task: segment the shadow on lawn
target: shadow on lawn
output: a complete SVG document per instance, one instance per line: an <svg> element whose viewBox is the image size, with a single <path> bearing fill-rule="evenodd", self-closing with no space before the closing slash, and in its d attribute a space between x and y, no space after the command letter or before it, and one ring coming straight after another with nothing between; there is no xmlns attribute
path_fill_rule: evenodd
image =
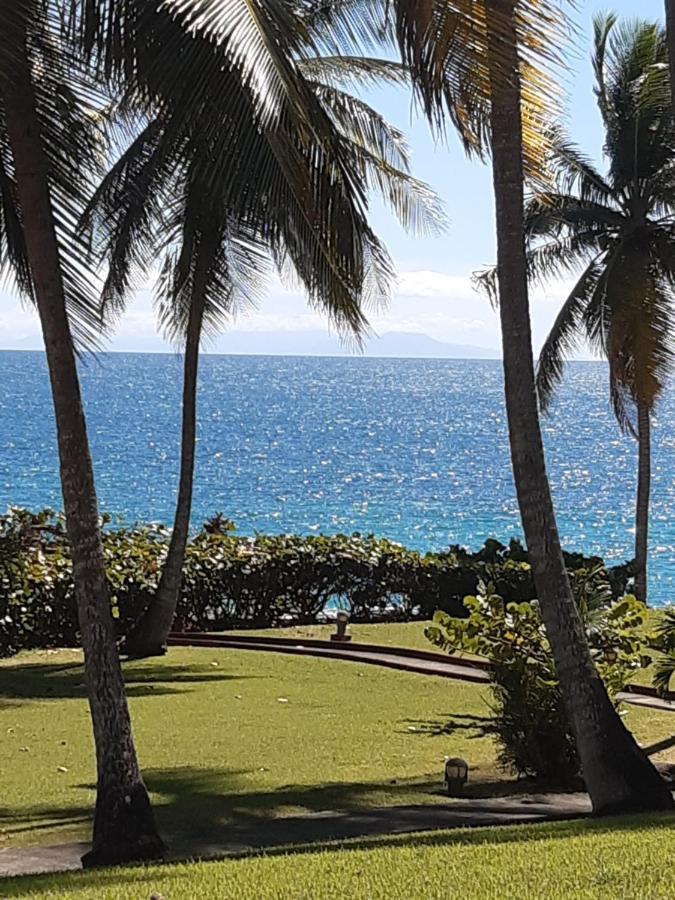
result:
<svg viewBox="0 0 675 900"><path fill-rule="evenodd" d="M343 850L383 850L464 847L477 846L484 852L488 840L490 845L521 843L525 840L549 841L560 840L579 835L588 836L651 830L675 825L675 815L671 813L656 814L609 819L585 819L563 822L538 824L534 826L506 826L490 829L488 838L485 829L463 829L407 834L386 834L379 836L368 836L341 842L319 840L302 843L283 843L260 851L232 853L225 858L237 858L263 855L267 858L278 856L297 856L320 851L338 853ZM169 863L149 870L140 866L121 870L102 870L96 873L97 885L103 898L107 886L128 885L130 890L151 894L159 879L167 874L176 882L187 878L187 884L193 884L193 875L189 868L179 872ZM80 889L91 889L91 875L77 873L57 876L18 877L3 881L3 898L43 896L57 887L69 897L77 898Z"/></svg>
<svg viewBox="0 0 675 900"><path fill-rule="evenodd" d="M472 732L468 737L483 737L492 734L494 730L492 726L492 717L488 715L480 715L450 713L433 720L422 720L408 719L404 720L405 730L413 734L418 734L431 737L450 736L460 731Z"/></svg>
<svg viewBox="0 0 675 900"><path fill-rule="evenodd" d="M184 849L188 855L196 844L207 843L210 847L235 841L250 843L253 835L259 833L263 844L327 840L340 831L340 821L346 814L363 816L361 826L366 834L369 827L381 831L387 828L367 821L378 809L380 795L387 795L387 808L399 804L419 816L428 811L432 828L435 805L447 806L445 791L439 778L398 779L387 782L327 783L316 785L288 785L267 791L246 792L252 772L184 767L170 770L147 770L145 781L152 794L159 828L172 847ZM52 807L36 806L21 811L20 815L0 808L0 826L6 833L11 847L11 834L35 834L61 827L67 830L91 820L92 806L71 807L67 810ZM465 792L466 801L509 796L538 791L537 787L528 781L497 781L486 778L469 783ZM514 803L513 807L502 805L501 812L523 812L523 808ZM454 808L459 812L469 810L471 805L454 802ZM93 792L94 784L80 784L77 788ZM284 822L291 827L292 834L286 832Z"/></svg>
<svg viewBox="0 0 675 900"><path fill-rule="evenodd" d="M389 795L417 793L443 798L442 785L436 780L400 780L396 782L332 783L317 785L290 785L268 791L245 792L253 772L185 767L165 770L145 770L146 787L155 795L153 801L160 830L169 837L175 836L178 840L207 838L215 842L231 839L231 829L271 820L285 813L311 814L328 810L356 812L372 807L371 795L385 793ZM57 807L37 806L22 809L20 815L9 809L0 809L0 826L8 835L7 845L11 845L11 834L36 832L81 824L90 819L94 805L71 807L67 811ZM77 789L94 792L94 784L79 784Z"/></svg>
<svg viewBox="0 0 675 900"><path fill-rule="evenodd" d="M0 667L0 705L11 705L12 701L51 699L79 699L86 698L83 663L77 662L53 664L35 663ZM128 697L161 696L180 693L191 685L220 681L248 679L255 676L230 675L226 672L215 671L202 665L189 665L136 663L124 666L124 676Z"/></svg>

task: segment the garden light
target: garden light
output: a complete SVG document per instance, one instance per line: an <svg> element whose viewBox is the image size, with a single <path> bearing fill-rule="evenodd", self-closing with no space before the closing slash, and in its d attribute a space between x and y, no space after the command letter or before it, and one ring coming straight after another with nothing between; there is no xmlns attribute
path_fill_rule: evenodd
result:
<svg viewBox="0 0 675 900"><path fill-rule="evenodd" d="M445 764L445 781L447 792L449 796L457 796L461 795L468 778L469 767L467 762L460 758L448 758Z"/></svg>

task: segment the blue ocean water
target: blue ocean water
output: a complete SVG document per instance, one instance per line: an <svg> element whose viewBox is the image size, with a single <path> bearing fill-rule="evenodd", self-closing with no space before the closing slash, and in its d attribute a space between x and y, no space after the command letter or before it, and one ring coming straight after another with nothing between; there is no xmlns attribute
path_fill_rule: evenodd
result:
<svg viewBox="0 0 675 900"><path fill-rule="evenodd" d="M475 548L491 535L503 541L520 532L509 458L499 361L204 356L201 367L194 524L221 510L236 522L241 533L371 531L426 551L458 542ZM82 364L82 380L101 508L131 521L171 521L177 481L181 376L181 358L172 355L104 354ZM548 464L564 546L622 561L632 555L636 457L635 441L620 434L608 406L606 369L599 363L573 363L550 418L544 420ZM61 505L49 389L43 355L37 353L0 352L0 509L12 504L35 508ZM653 495L651 542L651 600L662 603L675 599L674 399L671 393L662 403L654 423Z"/></svg>

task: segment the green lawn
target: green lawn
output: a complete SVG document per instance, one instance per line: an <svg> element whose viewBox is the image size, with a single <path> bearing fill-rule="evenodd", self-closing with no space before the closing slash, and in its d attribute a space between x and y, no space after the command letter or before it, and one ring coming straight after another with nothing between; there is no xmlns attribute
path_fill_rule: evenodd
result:
<svg viewBox="0 0 675 900"><path fill-rule="evenodd" d="M445 755L461 754L471 761L477 779L492 780L495 775L493 742L480 734L489 717L484 688L358 664L247 651L174 648L164 660L126 664L125 671L140 759L164 833L226 834L228 821L250 815L281 815L301 811L413 802L443 802L439 790ZM93 754L80 655L72 651L25 654L0 663L0 735L1 835L4 845L56 842L89 835L88 819L93 800ZM450 721L450 733L442 733Z"/></svg>
<svg viewBox="0 0 675 900"><path fill-rule="evenodd" d="M354 663L247 651L173 648L166 659L128 664L125 669L140 760L157 810L161 831L172 839L227 838L228 824L258 816L281 816L309 810L354 809L370 805L444 802L440 781L445 755L461 755L471 763L473 790L484 793L495 780L508 781L496 768L493 741L481 733L490 720L485 687ZM0 779L3 798L0 810L0 846L53 842L87 837L93 798L93 754L80 655L74 651L28 653L0 663ZM642 743L653 744L673 734L675 722L671 714L632 708L626 718ZM669 747L658 758L675 760L675 750Z"/></svg>
<svg viewBox="0 0 675 900"><path fill-rule="evenodd" d="M430 622L417 622L403 623L349 624L349 630L354 642L367 643L386 646L410 648L430 652L438 650L425 638L424 629ZM317 624L238 632L227 632L231 634L241 633L251 635L304 639L319 639L328 640L331 633L335 631L335 624Z"/></svg>
<svg viewBox="0 0 675 900"><path fill-rule="evenodd" d="M215 862L134 868L6 881L2 886L3 897L42 897L87 900L142 900L159 896L167 900L339 900L445 900L449 898L501 898L567 900L630 898L634 900L671 900L675 893L675 870L672 865L672 848L675 837L675 815L493 829L459 830L373 840L350 845L324 847L319 850Z"/></svg>

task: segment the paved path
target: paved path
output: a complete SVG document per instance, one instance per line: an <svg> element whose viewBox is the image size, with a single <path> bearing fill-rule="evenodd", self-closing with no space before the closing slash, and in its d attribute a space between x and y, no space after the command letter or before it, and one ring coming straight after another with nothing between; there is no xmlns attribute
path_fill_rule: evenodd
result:
<svg viewBox="0 0 675 900"><path fill-rule="evenodd" d="M168 642L173 646L185 646L252 650L335 659L374 665L427 675L458 679L474 682L486 682L490 680L487 671L468 662L452 661L445 655L412 651L405 648L400 648L353 643L341 644L328 641L264 638L256 639L244 636L240 638L228 635L205 634L179 634L172 636Z"/></svg>
<svg viewBox="0 0 675 900"><path fill-rule="evenodd" d="M586 794L540 794L476 800L449 800L443 805L415 805L365 809L357 812L326 810L299 816L263 820L255 824L233 824L229 829L230 840L226 843L195 842L177 837L169 842L171 849L166 858L172 860L219 858L245 855L260 850L287 846L305 847L332 840L344 840L464 827L513 825L585 817L592 811ZM90 847L84 843L71 843L47 847L38 847L0 850L0 877L73 871L81 868L80 858Z"/></svg>

